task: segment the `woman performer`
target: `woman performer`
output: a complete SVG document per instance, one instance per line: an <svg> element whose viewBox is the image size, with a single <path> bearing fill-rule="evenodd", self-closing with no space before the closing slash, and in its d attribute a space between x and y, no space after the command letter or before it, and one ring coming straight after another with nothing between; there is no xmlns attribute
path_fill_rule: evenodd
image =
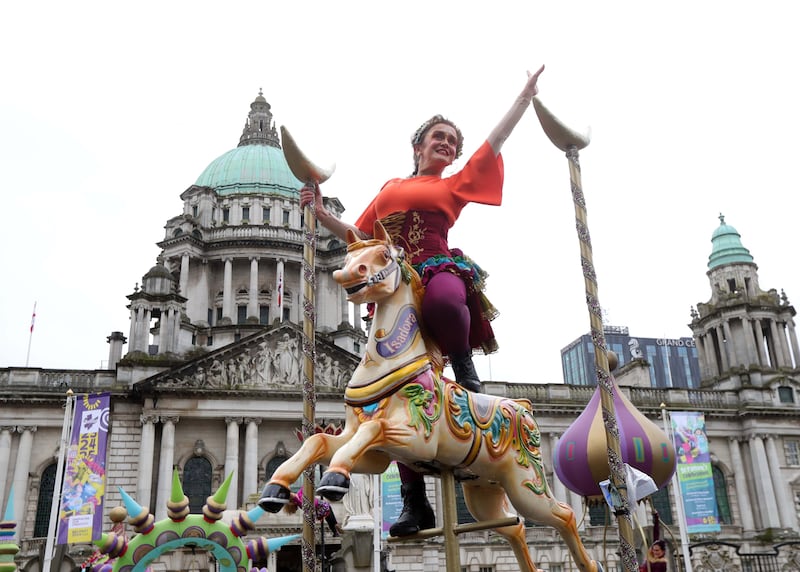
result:
<svg viewBox="0 0 800 572"><path fill-rule="evenodd" d="M532 97L538 93L537 82L543 66L533 74L528 73L528 80L509 110L460 172L443 179L443 171L461 155L463 144L462 134L455 124L438 114L419 126L412 139L414 170L410 177L392 179L385 184L353 226L344 222L325 209L319 185L308 185L299 192L301 209L313 200L317 221L341 239L346 240L347 229L363 240L371 237L374 221L380 220L396 244L404 249L426 286L422 304L422 322L430 335L448 357L457 382L470 391L480 392L481 385L472 360L472 348L481 348L486 354L495 351L497 346L489 321L497 314L483 294L485 272L459 250L450 248L447 241L448 233L464 207L471 202L492 205L501 205L503 180L503 163L500 151L505 141L530 105ZM403 509L398 521L389 529L392 536L406 536L435 526L434 514L425 494L423 475L399 463Z"/></svg>

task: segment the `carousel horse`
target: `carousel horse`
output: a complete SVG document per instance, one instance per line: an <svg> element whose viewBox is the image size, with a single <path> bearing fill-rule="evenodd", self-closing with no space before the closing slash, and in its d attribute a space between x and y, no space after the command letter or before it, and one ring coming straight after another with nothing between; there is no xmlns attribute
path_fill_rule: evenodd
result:
<svg viewBox="0 0 800 572"><path fill-rule="evenodd" d="M329 500L340 500L348 490L351 472L380 474L393 459L414 468L448 467L469 478L461 482L468 510L478 521L513 517L508 502L525 518L557 529L581 572L602 572L602 567L590 558L579 537L572 508L554 498L547 483L540 448L540 433L529 402L470 392L441 375L441 355L429 350L419 318L423 287L414 269L404 259L403 250L394 246L382 224L375 223L374 239L360 240L348 231L348 251L343 268L334 272L334 279L347 290L348 300L357 304L374 302L376 307L366 352L345 389L346 419L344 430L338 435L320 433L307 438L299 450L276 469L258 504L266 511L277 512L290 500L289 487L307 467L319 462L328 465L316 492ZM522 571L536 572L526 541L523 523L494 529L509 541Z"/></svg>

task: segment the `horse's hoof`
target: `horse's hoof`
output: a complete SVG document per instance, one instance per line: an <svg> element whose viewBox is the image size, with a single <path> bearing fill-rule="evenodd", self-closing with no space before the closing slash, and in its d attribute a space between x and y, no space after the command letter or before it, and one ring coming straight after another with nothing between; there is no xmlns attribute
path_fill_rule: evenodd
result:
<svg viewBox="0 0 800 572"><path fill-rule="evenodd" d="M340 501L349 490L350 479L342 474L334 471L329 471L324 474L315 492L330 501Z"/></svg>
<svg viewBox="0 0 800 572"><path fill-rule="evenodd" d="M290 497L290 490L278 484L268 483L263 489L261 497L257 503L260 508L267 512L276 513L280 511L284 505L288 504Z"/></svg>

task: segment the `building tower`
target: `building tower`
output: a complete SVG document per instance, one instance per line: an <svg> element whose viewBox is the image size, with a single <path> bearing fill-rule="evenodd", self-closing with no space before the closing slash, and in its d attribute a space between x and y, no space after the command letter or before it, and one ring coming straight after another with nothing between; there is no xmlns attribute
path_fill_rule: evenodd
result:
<svg viewBox="0 0 800 572"><path fill-rule="evenodd" d="M800 351L793 317L797 313L782 290L780 296L775 289L764 291L759 285L757 266L749 250L742 245L740 235L734 227L725 223L724 216L720 215L720 224L711 235L712 251L709 258L707 275L710 283L712 295L708 303L697 303L697 309L692 308L690 327L696 342L701 372L701 385L718 389L738 389L744 386L767 387L778 384L788 376L797 377L800 372L798 365Z"/></svg>
<svg viewBox="0 0 800 572"><path fill-rule="evenodd" d="M127 359L147 354L178 360L200 350L214 351L280 322L301 323L303 224L298 191L303 185L292 175L283 154L270 105L260 91L251 106L238 146L214 159L182 196L183 212L167 221L157 264L142 278L142 287L128 297L132 314ZM332 280L332 271L341 266L347 247L325 229L320 227L316 254L317 330L342 349L358 354L365 338L353 307L347 302L345 292ZM327 208L339 216L344 208L336 198L325 198Z"/></svg>

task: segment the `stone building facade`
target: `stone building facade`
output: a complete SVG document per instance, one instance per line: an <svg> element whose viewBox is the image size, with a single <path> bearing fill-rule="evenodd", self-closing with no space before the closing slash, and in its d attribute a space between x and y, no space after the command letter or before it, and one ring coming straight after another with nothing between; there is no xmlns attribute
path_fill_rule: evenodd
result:
<svg viewBox="0 0 800 572"><path fill-rule="evenodd" d="M107 465L106 512L121 503L120 487L160 519L166 514L173 468L177 468L190 500L201 502L233 472L227 508L251 508L261 487L277 465L300 447L298 433L303 412L302 255L304 236L296 189L300 188L283 159L269 104L260 93L251 106L239 146L219 157L181 194L182 212L167 221L161 256L128 299L131 317L127 336L115 331L109 337L108 370L0 369L0 506L13 505L18 534L20 568L28 572L40 571L59 452L65 393L111 393L112 409ZM709 270L712 298L692 312L690 325L702 364L700 389L650 387L647 361L634 359L616 372L616 381L639 411L661 424L662 408L705 412L723 531L707 538L692 538L695 570L746 569L741 554L771 554L780 570L798 570L800 527L800 359L793 320L795 312L786 295L759 289L757 267L733 228L723 222L713 235ZM367 336L360 323L361 308L352 308L330 275L343 261L345 246L323 229L316 240L316 419L321 430L343 423L343 388L357 364ZM543 457L550 460L559 438L584 408L595 389L591 385L525 384L485 381L485 392L532 401L541 428ZM616 528L601 508L586 509L584 500L561 484L550 468L548 477L556 496L572 504L580 518L580 531L592 556L617 570ZM517 568L506 542L490 531L460 536L461 567L471 572L506 572ZM384 569L411 572L444 569L442 541L431 539L384 546ZM539 567L552 572L575 570L565 547L555 531L530 524L527 537ZM253 534L270 537L300 531L300 516L280 513L262 518ZM271 572L299 570L299 546L289 545L266 562ZM674 498L663 490L657 504L673 547L678 536ZM74 545L58 561L63 572L78 569L93 550L89 545ZM176 554L154 566L161 571L194 569L190 554ZM352 532L326 538L327 551L342 555L352 547ZM644 503L636 509L637 522L647 535L652 516ZM340 523L351 520L347 503L332 503ZM430 499L441 504L439 481L428 477ZM324 199L337 216L345 209L334 197ZM206 558L199 567L210 570L214 565ZM331 560L337 570L349 559Z"/></svg>

